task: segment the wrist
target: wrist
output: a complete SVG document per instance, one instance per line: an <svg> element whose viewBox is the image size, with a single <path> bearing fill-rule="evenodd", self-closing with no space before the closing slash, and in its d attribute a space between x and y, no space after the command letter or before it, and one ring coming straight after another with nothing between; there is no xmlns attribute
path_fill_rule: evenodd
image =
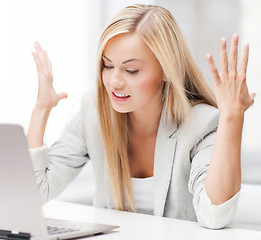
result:
<svg viewBox="0 0 261 240"><path fill-rule="evenodd" d="M38 116L38 118L43 119L48 119L49 116L52 108L51 108L40 106L36 104L33 109L33 115Z"/></svg>
<svg viewBox="0 0 261 240"><path fill-rule="evenodd" d="M244 111L220 111L220 119L224 119L228 121L239 121L244 119Z"/></svg>
<svg viewBox="0 0 261 240"><path fill-rule="evenodd" d="M42 104L38 102L37 101L34 107L33 111L38 112L49 114L51 112L52 108L52 107L45 105Z"/></svg>
<svg viewBox="0 0 261 240"><path fill-rule="evenodd" d="M244 113L227 113L221 112L220 115L219 119L219 123L218 127L219 131L223 131L230 135L231 138L232 136L232 139L237 139L237 138L241 140L242 131L244 122Z"/></svg>

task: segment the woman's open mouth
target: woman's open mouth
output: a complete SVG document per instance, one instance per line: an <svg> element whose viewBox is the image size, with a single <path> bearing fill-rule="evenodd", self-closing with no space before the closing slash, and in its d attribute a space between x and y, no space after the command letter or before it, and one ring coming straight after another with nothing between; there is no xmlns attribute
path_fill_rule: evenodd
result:
<svg viewBox="0 0 261 240"><path fill-rule="evenodd" d="M130 97L130 95L120 94L121 93L112 92L112 97L115 101L122 102L123 102L129 99Z"/></svg>

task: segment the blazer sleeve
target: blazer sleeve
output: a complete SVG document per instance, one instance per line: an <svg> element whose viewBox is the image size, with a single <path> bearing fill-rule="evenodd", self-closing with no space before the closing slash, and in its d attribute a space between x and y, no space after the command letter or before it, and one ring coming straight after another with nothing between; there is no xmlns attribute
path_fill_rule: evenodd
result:
<svg viewBox="0 0 261 240"><path fill-rule="evenodd" d="M213 205L208 197L204 188L204 185L210 160L211 159L216 136L216 128L212 127L192 150L191 153L191 166L189 182L188 184L189 190L193 195L193 203L196 213L199 224L205 227L213 229L218 229L223 228L229 224L232 220L237 206L238 201L239 193L235 194L232 198L225 202L219 205Z"/></svg>
<svg viewBox="0 0 261 240"><path fill-rule="evenodd" d="M60 194L65 188L76 176L80 172L84 165L88 162L89 158L88 152L85 139L85 134L83 120L83 113L81 109L66 125L58 141L57 141L49 148L45 145L39 148L29 150L31 157L32 163L35 173L37 185L38 186L42 203L45 203Z"/></svg>

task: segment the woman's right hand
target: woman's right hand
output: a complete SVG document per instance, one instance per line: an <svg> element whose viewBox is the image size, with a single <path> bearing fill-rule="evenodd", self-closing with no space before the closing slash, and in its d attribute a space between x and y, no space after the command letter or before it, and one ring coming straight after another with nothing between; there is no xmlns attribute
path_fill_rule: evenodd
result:
<svg viewBox="0 0 261 240"><path fill-rule="evenodd" d="M63 93L57 94L53 86L53 78L52 67L51 62L48 56L47 51L42 49L38 41L34 43L35 48L36 52L32 52L36 65L38 74L38 94L36 104L36 108L39 108L43 110L51 111L51 109L57 105L60 100L67 97L67 93Z"/></svg>

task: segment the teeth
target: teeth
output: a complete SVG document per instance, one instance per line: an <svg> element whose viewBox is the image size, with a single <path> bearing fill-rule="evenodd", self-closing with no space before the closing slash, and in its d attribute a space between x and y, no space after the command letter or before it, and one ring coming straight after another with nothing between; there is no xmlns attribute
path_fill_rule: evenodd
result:
<svg viewBox="0 0 261 240"><path fill-rule="evenodd" d="M128 97L130 95L126 95L115 93L114 91L114 94L118 97Z"/></svg>

